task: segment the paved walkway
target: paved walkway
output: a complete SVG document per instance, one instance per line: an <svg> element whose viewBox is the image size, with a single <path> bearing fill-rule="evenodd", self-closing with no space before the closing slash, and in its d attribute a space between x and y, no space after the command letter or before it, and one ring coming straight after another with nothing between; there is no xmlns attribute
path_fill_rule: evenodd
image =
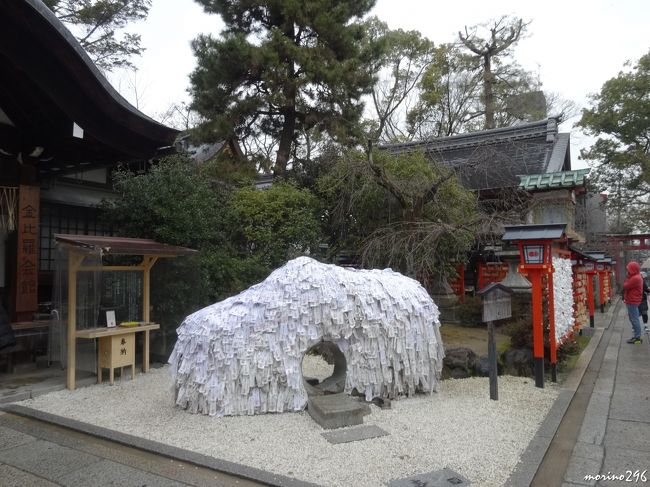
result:
<svg viewBox="0 0 650 487"><path fill-rule="evenodd" d="M650 339L645 335L643 345L632 345L625 343L632 333L624 305L617 301L602 314L597 312L592 339L573 370L562 386L558 398L523 455L519 464L505 485L509 487L531 486L538 487L554 487L629 485L629 484L650 485ZM630 481L612 480L612 476L626 475L630 471ZM638 482L633 480L636 470L639 474ZM641 478L645 470L646 483Z"/></svg>
<svg viewBox="0 0 650 487"><path fill-rule="evenodd" d="M630 484L650 485L650 337L644 335L644 344L634 345L625 343L632 334L632 329L628 321L625 307L621 305L612 325L604 356L589 400L585 417L581 425L576 443L573 449L568 468L565 473L563 487L592 485L607 486Z"/></svg>
<svg viewBox="0 0 650 487"><path fill-rule="evenodd" d="M0 486L5 487L99 486L150 487L228 487L232 486L251 487L265 484L241 479L189 463L154 454L36 420L0 412Z"/></svg>

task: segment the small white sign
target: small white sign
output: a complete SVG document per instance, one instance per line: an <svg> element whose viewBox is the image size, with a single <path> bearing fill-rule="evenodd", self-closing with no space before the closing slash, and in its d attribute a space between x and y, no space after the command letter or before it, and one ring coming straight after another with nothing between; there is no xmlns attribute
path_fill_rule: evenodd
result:
<svg viewBox="0 0 650 487"><path fill-rule="evenodd" d="M115 311L113 310L108 310L110 311L106 311L106 319L107 327L115 327L116 325L116 320Z"/></svg>

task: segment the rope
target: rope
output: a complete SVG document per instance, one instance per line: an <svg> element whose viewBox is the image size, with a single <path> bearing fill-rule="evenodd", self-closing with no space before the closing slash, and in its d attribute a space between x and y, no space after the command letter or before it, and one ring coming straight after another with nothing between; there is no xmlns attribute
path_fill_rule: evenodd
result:
<svg viewBox="0 0 650 487"><path fill-rule="evenodd" d="M18 195L18 187L12 187L0 186L0 226L9 232L14 231L16 227L16 214Z"/></svg>

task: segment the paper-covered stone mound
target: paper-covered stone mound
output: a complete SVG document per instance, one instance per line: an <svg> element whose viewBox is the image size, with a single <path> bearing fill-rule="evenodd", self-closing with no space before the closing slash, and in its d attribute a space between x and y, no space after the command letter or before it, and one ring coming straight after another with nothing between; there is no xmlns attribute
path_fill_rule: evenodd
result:
<svg viewBox="0 0 650 487"><path fill-rule="evenodd" d="M266 280L235 296L205 308L187 317L178 329L178 340L170 358L176 405L193 412L220 416L303 410L306 406L307 396L301 372L302 357L308 349L322 341L331 341L340 348L347 362L345 389L348 394L354 387L369 400L377 396L392 398L421 391L429 393L437 389L443 363L444 351L439 331L438 309L424 288L416 281L391 270L352 270L320 263L310 258L300 256L273 272Z"/></svg>

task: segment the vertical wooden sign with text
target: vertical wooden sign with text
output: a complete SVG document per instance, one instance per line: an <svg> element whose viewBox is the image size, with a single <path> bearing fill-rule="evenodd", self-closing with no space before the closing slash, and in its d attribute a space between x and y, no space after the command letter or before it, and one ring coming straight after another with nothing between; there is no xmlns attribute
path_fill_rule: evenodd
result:
<svg viewBox="0 0 650 487"><path fill-rule="evenodd" d="M37 311L38 271L38 256L39 206L40 188L36 186L30 186L20 185L19 190L19 200L17 234L16 299L15 313L33 313Z"/></svg>

